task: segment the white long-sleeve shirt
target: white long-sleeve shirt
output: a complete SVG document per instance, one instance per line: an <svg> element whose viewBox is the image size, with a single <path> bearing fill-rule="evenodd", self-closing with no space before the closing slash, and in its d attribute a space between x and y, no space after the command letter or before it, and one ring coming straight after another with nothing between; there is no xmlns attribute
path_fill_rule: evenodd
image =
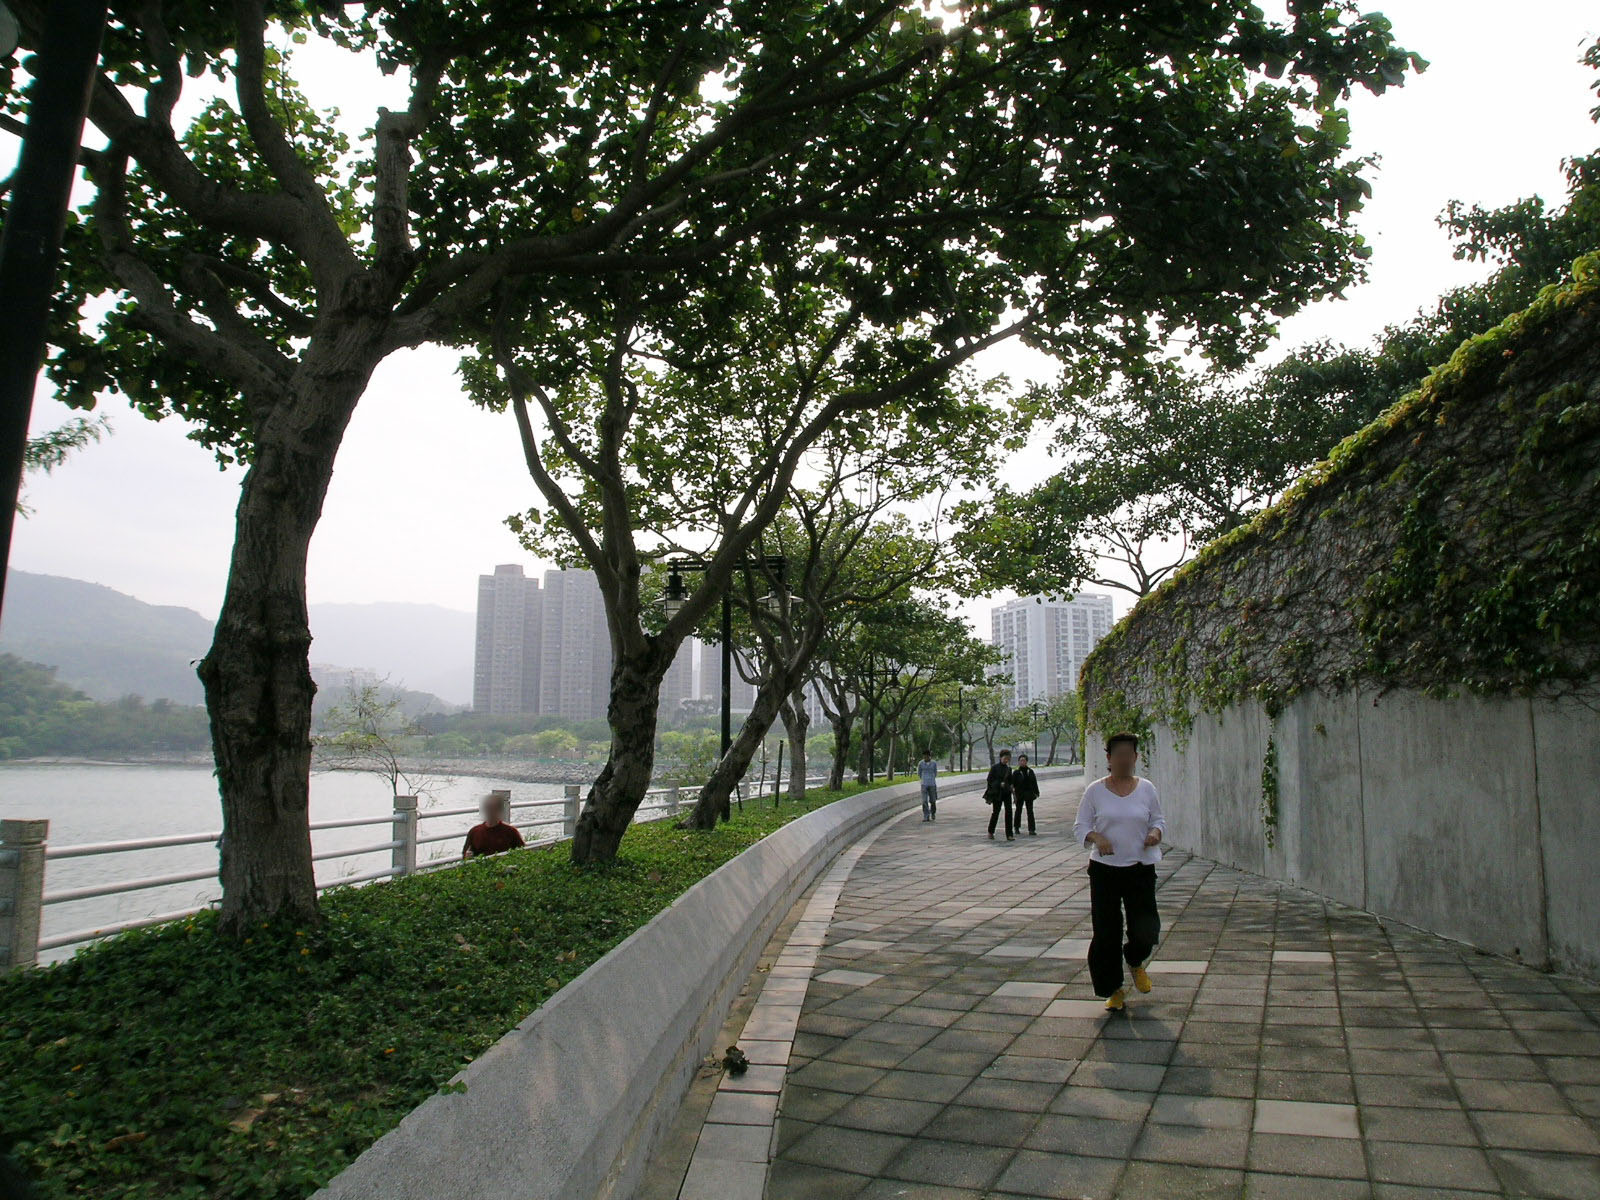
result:
<svg viewBox="0 0 1600 1200"><path fill-rule="evenodd" d="M1144 846L1144 840L1151 831L1160 830L1164 835L1166 826L1156 788L1146 779L1137 777L1134 789L1126 796L1119 796L1108 787L1104 778L1086 785L1079 807L1074 829L1078 843L1083 844L1091 831L1101 833L1111 841L1113 852L1103 856L1098 849L1091 850L1091 859L1112 866L1128 866L1142 863L1153 864L1161 860L1161 846Z"/></svg>

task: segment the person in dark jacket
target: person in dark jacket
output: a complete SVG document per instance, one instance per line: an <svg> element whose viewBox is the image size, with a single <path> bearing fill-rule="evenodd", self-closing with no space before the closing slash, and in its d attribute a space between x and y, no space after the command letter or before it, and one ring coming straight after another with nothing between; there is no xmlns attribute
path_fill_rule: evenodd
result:
<svg viewBox="0 0 1600 1200"><path fill-rule="evenodd" d="M987 774L984 796L992 808L988 828L988 837L993 840L996 825L1003 810L1005 837L1007 841L1013 840L1013 829L1010 754L1009 750L1002 750Z"/></svg>
<svg viewBox="0 0 1600 1200"><path fill-rule="evenodd" d="M1030 765L1026 754L1019 754L1017 764L1010 776L1016 832L1020 834L1024 808L1026 809L1028 832L1030 836L1036 835L1033 804L1040 791L1036 775Z"/></svg>

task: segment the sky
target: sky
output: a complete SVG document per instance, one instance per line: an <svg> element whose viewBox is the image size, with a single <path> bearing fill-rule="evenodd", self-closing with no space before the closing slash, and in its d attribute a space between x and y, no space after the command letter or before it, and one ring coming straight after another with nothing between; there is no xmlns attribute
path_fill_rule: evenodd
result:
<svg viewBox="0 0 1600 1200"><path fill-rule="evenodd" d="M1578 62L1585 44L1600 35L1600 12L1591 0L1527 0L1511 14L1500 0L1394 0L1373 4L1392 19L1398 43L1430 60L1428 72L1379 98L1358 90L1350 102L1354 151L1383 159L1358 225L1374 249L1368 281L1287 319L1271 358L1319 337L1363 345L1386 324L1403 320L1448 288L1483 277L1483 266L1457 262L1435 219L1452 198L1493 207L1536 193L1555 203L1564 195L1561 159L1600 145L1600 132L1591 120L1593 74ZM460 392L453 354L424 349L393 355L380 367L349 428L310 556L308 590L311 603L409 601L472 610L478 575L508 561L537 567L502 522L535 501L509 418L476 411ZM239 470L221 471L178 421L149 422L115 401L104 405L114 431L51 475L29 477L24 496L33 513L16 527L12 566L98 582L152 603L181 605L214 617L226 583ZM346 65L308 53L296 65L314 102L336 104L358 125L386 100L377 77L352 79ZM1026 352L999 349L983 362L1016 378L1039 377L1048 366ZM41 386L33 418L34 432L53 428L72 415ZM1051 464L1040 437L1022 458L1025 471L1048 474ZM962 611L986 633L988 601L975 601Z"/></svg>

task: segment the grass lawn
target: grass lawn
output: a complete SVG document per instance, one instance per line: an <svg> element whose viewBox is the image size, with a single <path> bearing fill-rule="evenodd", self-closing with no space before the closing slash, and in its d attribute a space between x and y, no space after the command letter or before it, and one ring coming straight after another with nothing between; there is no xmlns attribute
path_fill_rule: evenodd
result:
<svg viewBox="0 0 1600 1200"><path fill-rule="evenodd" d="M803 805L751 804L710 834L680 831L663 822L633 827L610 868L577 870L564 845L512 853L429 874L325 893L319 928L267 925L242 943L216 937L211 914L111 938L58 965L0 977L0 1136L45 1196L304 1198L545 1000L704 876L787 821L859 789L850 784L844 793L812 791Z"/></svg>

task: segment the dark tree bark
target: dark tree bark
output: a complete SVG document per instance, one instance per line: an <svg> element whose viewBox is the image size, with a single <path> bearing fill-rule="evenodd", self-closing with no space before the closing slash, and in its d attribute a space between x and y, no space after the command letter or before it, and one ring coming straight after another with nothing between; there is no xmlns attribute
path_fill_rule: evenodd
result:
<svg viewBox="0 0 1600 1200"><path fill-rule="evenodd" d="M796 688L782 706L780 712L791 750L791 773L788 785L788 796L791 801L798 803L804 801L808 771L807 741L810 719L806 709L804 688Z"/></svg>
<svg viewBox="0 0 1600 1200"><path fill-rule="evenodd" d="M316 690L309 671L310 636L305 591L307 557L342 437L376 360L326 362L328 356L311 354L311 365L296 382L299 395L285 396L266 418L253 462L242 483L228 583L211 647L197 669L205 691L223 811L223 836L220 848L221 929L235 934L250 923L279 916L310 922L318 919L309 827L312 701Z"/></svg>
<svg viewBox="0 0 1600 1200"><path fill-rule="evenodd" d="M613 666L607 715L612 737L608 759L591 788L575 828L571 858L579 865L613 860L633 816L648 789L653 772L659 690L673 655L662 651L654 641L645 653L617 654Z"/></svg>
<svg viewBox="0 0 1600 1200"><path fill-rule="evenodd" d="M789 687L788 674L768 675L759 688L751 710L739 731L701 789L694 808L682 824L686 829L713 829L718 821L729 819L732 790L743 777L766 735L776 721L783 697Z"/></svg>
<svg viewBox="0 0 1600 1200"><path fill-rule="evenodd" d="M849 753L849 749L854 721L854 714L830 714L830 722L834 738L834 746L828 784L829 790L837 791L842 789Z"/></svg>

